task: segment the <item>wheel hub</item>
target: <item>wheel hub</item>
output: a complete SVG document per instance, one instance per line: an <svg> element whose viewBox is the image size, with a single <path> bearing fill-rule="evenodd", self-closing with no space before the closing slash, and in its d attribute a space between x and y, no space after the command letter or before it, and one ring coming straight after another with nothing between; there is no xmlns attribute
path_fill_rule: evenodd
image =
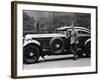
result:
<svg viewBox="0 0 100 80"><path fill-rule="evenodd" d="M58 44L56 44L56 47L59 48L61 46Z"/></svg>
<svg viewBox="0 0 100 80"><path fill-rule="evenodd" d="M30 52L29 55L30 57L34 56L34 53Z"/></svg>

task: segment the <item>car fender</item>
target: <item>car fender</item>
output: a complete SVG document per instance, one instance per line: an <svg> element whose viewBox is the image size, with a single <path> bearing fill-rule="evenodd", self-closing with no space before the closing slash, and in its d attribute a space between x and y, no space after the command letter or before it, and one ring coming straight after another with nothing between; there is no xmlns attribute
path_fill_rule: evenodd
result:
<svg viewBox="0 0 100 80"><path fill-rule="evenodd" d="M91 39L90 37L89 39L88 39L85 41L85 45L92 40Z"/></svg>
<svg viewBox="0 0 100 80"><path fill-rule="evenodd" d="M37 45L40 46L40 42L36 40L27 40L29 41L25 41L23 45L23 47L29 44L33 44L32 43Z"/></svg>

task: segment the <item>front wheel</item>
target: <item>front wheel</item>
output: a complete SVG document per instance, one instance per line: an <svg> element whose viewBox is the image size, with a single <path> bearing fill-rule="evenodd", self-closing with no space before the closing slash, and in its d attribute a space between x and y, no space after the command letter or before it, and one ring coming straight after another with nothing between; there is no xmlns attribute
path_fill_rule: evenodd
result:
<svg viewBox="0 0 100 80"><path fill-rule="evenodd" d="M39 48L35 45L28 45L24 47L23 50L23 59L25 63L29 64L37 62L39 58L40 54Z"/></svg>

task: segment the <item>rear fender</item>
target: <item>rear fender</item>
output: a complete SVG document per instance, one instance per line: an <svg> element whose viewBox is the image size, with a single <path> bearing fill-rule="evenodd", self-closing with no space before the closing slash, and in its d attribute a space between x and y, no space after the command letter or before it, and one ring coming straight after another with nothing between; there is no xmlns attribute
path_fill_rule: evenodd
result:
<svg viewBox="0 0 100 80"><path fill-rule="evenodd" d="M85 41L85 45L89 42L91 42L91 38L90 38Z"/></svg>

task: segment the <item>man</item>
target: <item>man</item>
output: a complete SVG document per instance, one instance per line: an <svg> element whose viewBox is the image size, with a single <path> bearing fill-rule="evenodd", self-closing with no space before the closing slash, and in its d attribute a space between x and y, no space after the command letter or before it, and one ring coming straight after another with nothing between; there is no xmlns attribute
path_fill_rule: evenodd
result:
<svg viewBox="0 0 100 80"><path fill-rule="evenodd" d="M78 33L75 29L73 24L72 22L71 28L72 26L72 30L70 36L69 34L70 38L71 49L74 56L74 60L77 60L78 56L76 53L76 49L79 42L78 39Z"/></svg>
<svg viewBox="0 0 100 80"><path fill-rule="evenodd" d="M75 29L73 25L72 27L71 36L70 43L71 41L70 45L71 43L71 48L74 56L74 60L76 60L78 56L76 53L76 49L78 44L78 33Z"/></svg>

